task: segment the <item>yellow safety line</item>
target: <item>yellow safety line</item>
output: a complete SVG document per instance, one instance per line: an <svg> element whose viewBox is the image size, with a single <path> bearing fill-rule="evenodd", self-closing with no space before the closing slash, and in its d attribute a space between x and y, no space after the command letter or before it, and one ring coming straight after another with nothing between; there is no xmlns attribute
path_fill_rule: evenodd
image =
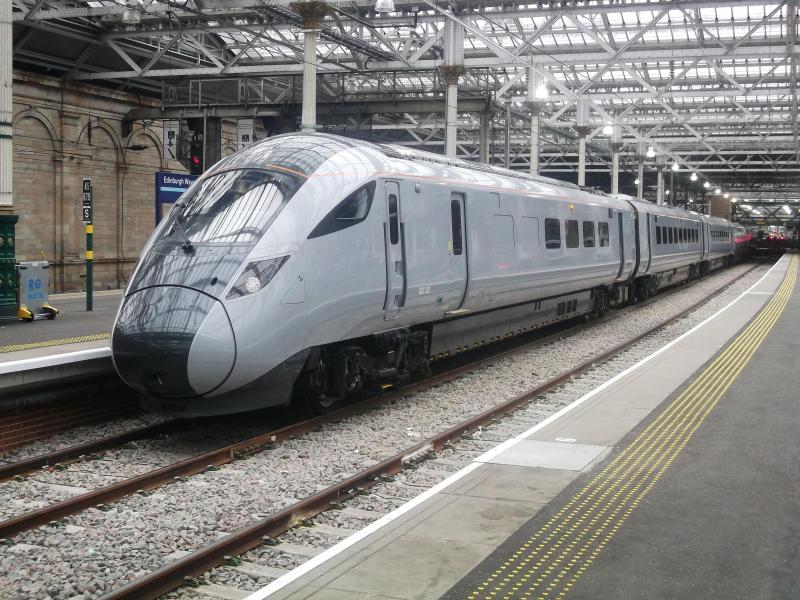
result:
<svg viewBox="0 0 800 600"><path fill-rule="evenodd" d="M102 333L74 337L49 340L46 341L0 346L0 353L5 353L21 351L47 347L109 339L110 335L108 332Z"/></svg>
<svg viewBox="0 0 800 600"><path fill-rule="evenodd" d="M468 595L470 600L481 598L564 598L684 448L697 429L747 364L779 318L788 303L797 280L798 257L794 255L783 282L768 304L734 341L655 419L611 462L513 553L488 577Z"/></svg>

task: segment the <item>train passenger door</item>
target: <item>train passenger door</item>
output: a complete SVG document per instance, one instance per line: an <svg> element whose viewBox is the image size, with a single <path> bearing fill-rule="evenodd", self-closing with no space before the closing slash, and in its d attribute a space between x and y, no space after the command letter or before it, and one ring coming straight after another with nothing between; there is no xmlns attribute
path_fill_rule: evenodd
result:
<svg viewBox="0 0 800 600"><path fill-rule="evenodd" d="M466 201L465 194L458 192L450 192L450 211L451 241L449 251L449 273L455 283L454 296L454 301L445 306L447 314L454 314L460 311L466 297L468 282L468 268L466 236Z"/></svg>
<svg viewBox="0 0 800 600"><path fill-rule="evenodd" d="M386 197L386 211L384 225L384 230L387 282L387 286L384 307L384 320L396 319L405 303L406 291L406 270L404 228L402 221L400 191L399 184L394 181L387 181L385 185Z"/></svg>
<svg viewBox="0 0 800 600"><path fill-rule="evenodd" d="M651 232L652 228L651 221L651 214L647 211L646 218L646 225L647 231L646 235L647 261L647 266L644 272L649 274L652 261L652 245Z"/></svg>

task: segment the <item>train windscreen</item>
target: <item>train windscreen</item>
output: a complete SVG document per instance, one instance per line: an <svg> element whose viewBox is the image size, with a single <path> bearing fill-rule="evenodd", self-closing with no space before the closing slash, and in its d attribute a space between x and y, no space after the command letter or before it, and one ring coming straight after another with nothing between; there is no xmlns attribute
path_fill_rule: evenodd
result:
<svg viewBox="0 0 800 600"><path fill-rule="evenodd" d="M260 169L245 169L219 172L198 182L178 202L170 213L160 241L190 247L195 245L218 244L230 248L246 249L251 247L261 238L281 209L293 196L306 178L279 170Z"/></svg>

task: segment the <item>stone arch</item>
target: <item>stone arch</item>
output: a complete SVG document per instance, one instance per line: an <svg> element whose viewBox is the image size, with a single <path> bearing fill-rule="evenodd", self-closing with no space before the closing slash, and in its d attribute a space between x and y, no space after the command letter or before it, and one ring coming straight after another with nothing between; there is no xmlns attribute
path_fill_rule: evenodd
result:
<svg viewBox="0 0 800 600"><path fill-rule="evenodd" d="M123 160L122 143L120 138L115 129L109 123L102 119L98 119L97 123L94 123L92 126L103 130L107 133L111 140L117 156L117 160L121 162ZM86 121L77 136L74 143L77 147L82 143L87 135L87 131L90 117Z"/></svg>
<svg viewBox="0 0 800 600"><path fill-rule="evenodd" d="M164 155L161 140L158 135L153 132L151 128L138 128L140 129L135 129L128 135L124 141L124 145L122 146L124 159L127 159L127 148L135 137L141 135L149 138L153 142L153 146L158 150L159 159L163 161Z"/></svg>
<svg viewBox="0 0 800 600"><path fill-rule="evenodd" d="M29 108L19 112L12 118L12 128L17 126L25 119L32 119L39 122L49 134L53 152L54 151L59 151L60 140L49 118L37 109L33 108Z"/></svg>
<svg viewBox="0 0 800 600"><path fill-rule="evenodd" d="M13 132L17 142L13 145L12 184L15 211L21 216L17 225L16 246L18 260L40 260L44 258L52 262L58 261L58 213L59 207L57 186L58 168L55 162L59 157L61 144L52 124L46 115L34 108L29 108L14 115L12 120ZM51 273L51 277L58 269L57 265ZM54 289L55 277L51 283Z"/></svg>

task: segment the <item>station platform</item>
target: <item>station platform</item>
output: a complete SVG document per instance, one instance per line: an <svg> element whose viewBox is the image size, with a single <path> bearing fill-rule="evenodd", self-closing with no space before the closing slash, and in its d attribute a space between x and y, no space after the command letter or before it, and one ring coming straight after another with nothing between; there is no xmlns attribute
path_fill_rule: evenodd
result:
<svg viewBox="0 0 800 600"><path fill-rule="evenodd" d="M54 320L38 319L32 322L18 321L0 321L0 363L13 362L34 358L48 357L83 350L107 347L113 322L122 294L121 290L95 291L93 298L93 309L90 313L85 310L85 293L79 293L50 295L50 304L59 309L60 313Z"/></svg>
<svg viewBox="0 0 800 600"><path fill-rule="evenodd" d="M435 487L251 595L246 600L362 598L388 599L581 598L694 598L715 599L800 598L800 495L798 488L800 457L800 404L797 387L800 358L800 293L797 289L798 254L785 255L756 284L710 318L529 430L489 451Z"/></svg>

